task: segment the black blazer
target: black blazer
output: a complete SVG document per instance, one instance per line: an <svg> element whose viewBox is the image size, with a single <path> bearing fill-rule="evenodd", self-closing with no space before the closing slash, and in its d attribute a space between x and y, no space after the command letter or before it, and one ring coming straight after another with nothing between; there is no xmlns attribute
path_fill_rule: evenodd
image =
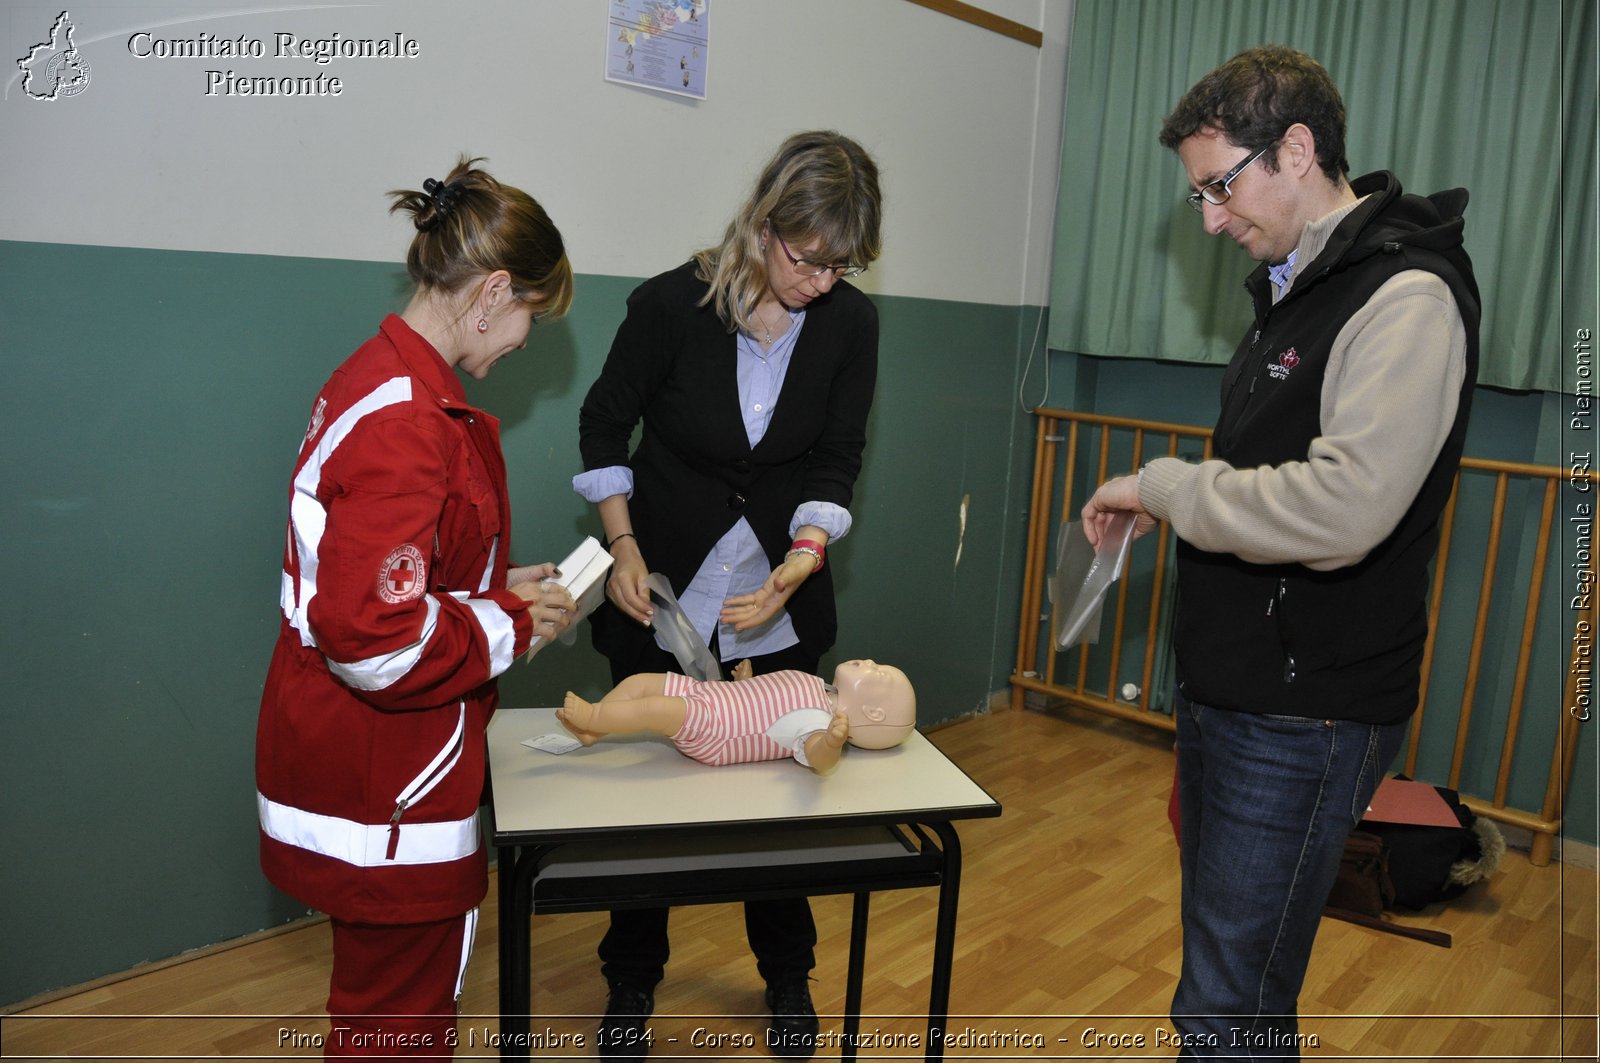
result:
<svg viewBox="0 0 1600 1063"><path fill-rule="evenodd" d="M585 471L627 464L635 477L630 513L640 549L651 570L664 573L677 593L684 589L716 542L742 517L747 519L775 568L790 546L789 524L798 505L812 500L849 507L859 469L876 376L878 327L876 308L864 294L843 280L809 306L769 428L755 448L748 444L737 393L736 339L710 305L698 305L708 290L692 262L642 283L628 298L627 311L600 375L587 394L580 412L580 450ZM804 650L816 658L833 645L837 627L829 567L803 583L786 606ZM610 656L623 639L652 637L606 602L594 615L596 645ZM642 419L638 448L628 454L629 439Z"/></svg>

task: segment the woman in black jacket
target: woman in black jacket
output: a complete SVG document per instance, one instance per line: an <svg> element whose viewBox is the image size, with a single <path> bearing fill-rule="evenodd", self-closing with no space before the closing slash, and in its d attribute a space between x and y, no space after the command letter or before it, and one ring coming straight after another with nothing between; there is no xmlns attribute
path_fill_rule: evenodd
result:
<svg viewBox="0 0 1600 1063"><path fill-rule="evenodd" d="M614 683L636 673L682 670L649 628L653 610L645 580L650 571L661 572L718 661L750 660L755 675L789 668L815 673L836 635L836 617L826 549L850 530L850 509L876 377L877 313L867 297L847 281L878 257L881 204L876 164L859 145L835 132L796 133L779 147L717 246L634 290L604 367L580 412L580 446L585 472L573 480L576 491L597 505L614 562L606 602L592 617L594 644L609 660ZM808 987L816 934L808 903L801 899L746 904L747 929L773 1017L767 1043L779 1056L811 1056L818 1026ZM599 950L611 994L598 1045L607 1059L639 1059L649 1049L645 1025L668 954L667 909L616 912ZM642 433L630 456L629 441L642 421Z"/></svg>

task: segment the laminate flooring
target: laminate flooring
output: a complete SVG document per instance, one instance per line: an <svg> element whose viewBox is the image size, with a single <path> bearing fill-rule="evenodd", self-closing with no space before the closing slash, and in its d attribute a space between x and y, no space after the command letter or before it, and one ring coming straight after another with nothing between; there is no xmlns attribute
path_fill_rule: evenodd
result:
<svg viewBox="0 0 1600 1063"><path fill-rule="evenodd" d="M1166 1015L1180 963L1177 854L1165 813L1173 766L1169 737L1123 722L1067 711L1001 711L938 728L928 736L1005 806L1003 817L959 824L964 856L947 1059L1159 1059L1174 1056ZM1447 949L1333 920L1323 921L1301 1003L1305 1059L1596 1059L1597 874L1557 863L1538 869L1513 850L1492 878L1459 899L1398 920L1452 933L1455 946ZM314 922L81 988L0 1019L0 1055L7 1059L319 1059L329 955L327 926ZM671 924L673 955L657 995L653 1059L765 1056L762 994L736 905L675 909ZM868 944L861 1058L921 1058L936 893L930 888L874 896ZM594 1020L606 997L593 952L605 926L603 914L535 917L534 1058L590 1058ZM494 1058L498 1053L495 890L491 882L463 1000L457 1058ZM849 897L814 898L820 940L813 992L826 1034L839 1031L850 919Z"/></svg>

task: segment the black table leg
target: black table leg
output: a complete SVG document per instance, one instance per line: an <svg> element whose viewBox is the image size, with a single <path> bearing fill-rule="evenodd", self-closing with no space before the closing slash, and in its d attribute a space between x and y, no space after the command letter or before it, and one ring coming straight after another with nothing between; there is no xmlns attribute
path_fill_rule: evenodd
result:
<svg viewBox="0 0 1600 1063"><path fill-rule="evenodd" d="M498 985L500 1028L503 1033L506 1028L507 1018L516 1008L512 972L514 941L513 937L514 885L517 850L513 847L497 847L498 955L499 972Z"/></svg>
<svg viewBox="0 0 1600 1063"><path fill-rule="evenodd" d="M847 976L841 1059L842 1063L849 1063L855 1059L860 1023L870 892L859 892L854 895Z"/></svg>
<svg viewBox="0 0 1600 1063"><path fill-rule="evenodd" d="M931 824L941 840L943 857L936 927L929 1008L929 1021L926 1060L930 1063L940 1063L944 1053L944 1035L948 1022L950 981L952 976L955 932L957 921L961 867L961 849L959 839L952 824L947 821Z"/></svg>
<svg viewBox="0 0 1600 1063"><path fill-rule="evenodd" d="M518 848L501 848L499 877L500 924L499 943L501 1060L527 1060L530 1054L531 1010L531 960L532 883L544 848L536 846L524 851Z"/></svg>

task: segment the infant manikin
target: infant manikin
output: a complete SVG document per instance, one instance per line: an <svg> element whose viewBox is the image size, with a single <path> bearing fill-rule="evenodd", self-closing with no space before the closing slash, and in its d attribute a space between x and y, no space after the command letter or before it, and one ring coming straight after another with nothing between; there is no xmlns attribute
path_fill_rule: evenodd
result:
<svg viewBox="0 0 1600 1063"><path fill-rule="evenodd" d="M908 677L898 668L868 660L850 660L838 665L831 684L804 672L788 670L751 677L748 662L740 662L732 680L701 681L673 673L643 673L628 677L598 702L591 703L570 692L556 717L577 740L588 746L608 734L645 731L669 736L682 753L706 764L719 765L792 757L821 774L836 766L846 742L867 749L886 749L902 743L915 727L915 694Z"/></svg>

